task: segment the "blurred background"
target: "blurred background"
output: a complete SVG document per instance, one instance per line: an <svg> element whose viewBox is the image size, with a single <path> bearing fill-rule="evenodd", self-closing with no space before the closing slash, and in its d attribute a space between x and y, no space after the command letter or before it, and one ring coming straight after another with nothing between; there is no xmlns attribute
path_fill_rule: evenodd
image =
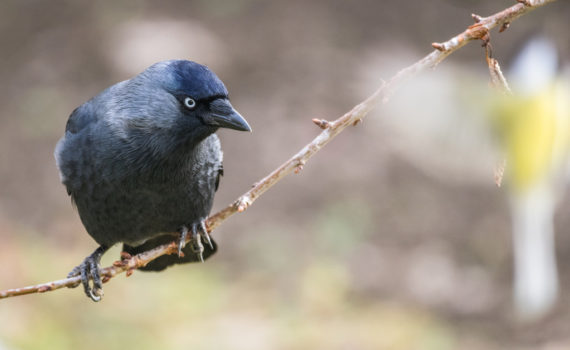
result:
<svg viewBox="0 0 570 350"><path fill-rule="evenodd" d="M105 285L105 299L96 305L78 289L0 300L0 349L183 349L567 349L570 345L570 235L569 198L563 196L555 218L556 244L561 293L553 312L534 322L520 323L513 310L511 221L506 190L495 185L494 170L501 157L490 138L485 118L487 106L476 97L488 90L489 75L481 46L475 42L401 88L387 105L374 110L359 126L347 130L312 159L299 175L289 176L259 199L246 213L232 217L213 233L221 249L206 264L176 266L160 274L136 272L126 281L124 274ZM84 229L59 179L52 153L72 110L111 84L129 78L161 59L187 58L210 66L227 85L233 104L253 127L253 134L219 131L225 154L225 173L213 210L221 209L314 138L321 131L310 122L312 118L336 119L374 91L383 80L432 51L431 42L447 40L472 23L471 13L486 16L512 5L514 1L481 0L387 1L211 0L154 2L149 0L109 1L0 1L0 290L61 279L97 246ZM568 17L570 2L560 0L519 19L504 34L492 33L493 52L506 71L516 52L533 33L543 34L559 46L562 62L570 60ZM117 246L103 257L105 267L118 258Z"/></svg>

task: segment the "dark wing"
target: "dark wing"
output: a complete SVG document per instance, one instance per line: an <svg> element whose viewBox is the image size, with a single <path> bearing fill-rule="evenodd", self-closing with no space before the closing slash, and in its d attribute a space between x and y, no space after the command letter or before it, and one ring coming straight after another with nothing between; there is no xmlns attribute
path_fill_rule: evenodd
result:
<svg viewBox="0 0 570 350"><path fill-rule="evenodd" d="M217 191L219 187L219 185L221 178L224 174L223 164L220 164L219 168L218 169L215 184L215 191Z"/></svg>
<svg viewBox="0 0 570 350"><path fill-rule="evenodd" d="M85 158L82 150L90 148L91 139L89 129L96 125L100 118L89 102L77 108L72 112L67 122L65 135L58 143L55 150L55 156L57 165L68 193L73 199L73 189L78 189L81 185L81 176L85 162Z"/></svg>

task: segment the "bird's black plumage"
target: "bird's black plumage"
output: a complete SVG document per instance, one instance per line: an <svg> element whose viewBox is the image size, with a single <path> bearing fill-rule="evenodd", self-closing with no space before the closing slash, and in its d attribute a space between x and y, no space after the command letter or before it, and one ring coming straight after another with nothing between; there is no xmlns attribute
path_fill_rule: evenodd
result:
<svg viewBox="0 0 570 350"><path fill-rule="evenodd" d="M226 88L219 78L205 66L186 60L171 60L157 63L132 79L115 84L73 111L67 123L65 135L56 145L55 156L62 182L75 203L84 226L100 247L70 274L81 274L86 293L95 300L100 299L101 285L97 267L101 255L114 244L123 242L125 251L137 253L173 240L174 236L164 235L171 232L191 232L193 244L183 248L184 258L164 256L146 266L146 270L161 270L174 263L197 261L208 257L216 251L215 243L203 245L200 237L211 243L202 223L209 213L222 171L222 153L219 140L214 133L219 127L250 131L249 125L230 105ZM93 278L94 288L89 287L89 277Z"/></svg>

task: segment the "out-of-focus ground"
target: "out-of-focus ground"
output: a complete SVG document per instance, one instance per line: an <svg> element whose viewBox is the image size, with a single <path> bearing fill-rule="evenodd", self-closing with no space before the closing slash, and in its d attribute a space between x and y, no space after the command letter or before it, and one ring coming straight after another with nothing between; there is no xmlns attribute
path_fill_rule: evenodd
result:
<svg viewBox="0 0 570 350"><path fill-rule="evenodd" d="M570 264L569 200L563 198L556 220L561 299L551 314L541 321L523 325L514 318L511 295L512 260L509 213L505 191L494 186L493 171L498 158L484 128L485 103L476 98L489 87L483 49L475 42L398 91L390 103L372 112L358 127L347 130L308 163L299 175L289 177L270 190L244 214L232 217L214 233L221 251L205 264L177 266L157 275L138 272L128 279L120 277L105 285L105 299L95 305L78 289L0 300L0 349L182 349L565 349L570 347ZM470 14L488 15L512 5L514 1L437 0L433 1L258 1L33 1L1 1L0 11L0 290L62 278L97 246L84 229L59 180L52 154L70 111L107 86L130 77L156 61L169 58L189 58L208 65L226 82L234 105L251 122L253 134L219 131L225 151L225 173L214 210L222 208L311 140L319 132L310 118L337 118L376 89L383 80L431 51L430 42L446 40L472 23ZM556 42L566 62L570 57L569 29L570 2L560 0L516 21L504 34L492 33L493 52L505 68L526 37L541 32ZM118 257L117 247L102 259L105 266Z"/></svg>

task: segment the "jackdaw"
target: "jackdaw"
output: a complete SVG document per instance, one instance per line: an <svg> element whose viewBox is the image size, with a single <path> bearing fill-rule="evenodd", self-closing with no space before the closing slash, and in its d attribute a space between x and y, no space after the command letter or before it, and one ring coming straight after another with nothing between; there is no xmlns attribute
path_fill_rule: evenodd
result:
<svg viewBox="0 0 570 350"><path fill-rule="evenodd" d="M216 252L216 244L208 235L205 225L222 172L222 152L218 137L214 134L219 127L251 132L248 122L230 105L227 89L219 78L207 67L188 60L170 60L154 64L132 79L115 84L74 110L67 121L64 137L60 139L55 149L55 157L62 181L76 206L86 230L100 246L79 265L70 272L69 277L80 275L85 292L93 301L100 301L102 294L102 283L99 271L100 258L104 252L116 243L123 242L125 252L135 254L176 239L170 232L178 232L179 256L163 256L151 262L142 269L157 271L175 263L201 261ZM191 234L191 244L185 246L186 235Z"/></svg>

